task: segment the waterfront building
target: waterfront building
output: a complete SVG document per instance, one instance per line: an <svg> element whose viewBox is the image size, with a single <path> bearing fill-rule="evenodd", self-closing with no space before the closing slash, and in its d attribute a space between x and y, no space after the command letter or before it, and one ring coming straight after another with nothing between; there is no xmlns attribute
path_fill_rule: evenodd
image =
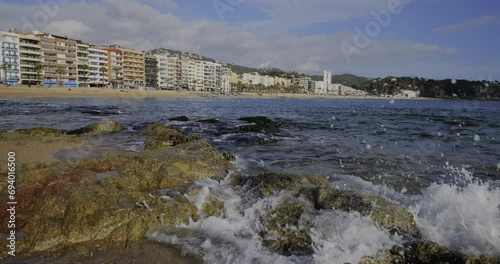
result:
<svg viewBox="0 0 500 264"><path fill-rule="evenodd" d="M20 71L20 83L24 85L35 85L40 83L41 79L42 70L41 65L42 61L41 42L40 37L36 36L35 34L22 32L17 32L19 39L19 49ZM38 79L40 74L40 80Z"/></svg>
<svg viewBox="0 0 500 264"><path fill-rule="evenodd" d="M150 54L146 54L145 57L145 76L146 88L151 89L157 89L158 87L158 75L159 71L158 64L158 60L156 56Z"/></svg>
<svg viewBox="0 0 500 264"><path fill-rule="evenodd" d="M167 85L169 89L181 89L182 87L182 61L180 58L176 57L170 56L167 61Z"/></svg>
<svg viewBox="0 0 500 264"><path fill-rule="evenodd" d="M59 36L46 33L38 34L41 40L42 59L44 86L54 86L58 85L68 87L77 87L77 79L76 48L76 41L64 36Z"/></svg>
<svg viewBox="0 0 500 264"><path fill-rule="evenodd" d="M15 85L20 82L20 78L19 51L19 38L18 34L9 32L0 31L0 80L4 83L10 85Z"/></svg>
<svg viewBox="0 0 500 264"><path fill-rule="evenodd" d="M108 63L107 67L108 71L107 76L108 77L107 81L112 84L114 88L121 86L123 83L123 54L122 50L112 47L102 47L100 48L107 51L107 59Z"/></svg>
<svg viewBox="0 0 500 264"><path fill-rule="evenodd" d="M333 94L334 92L332 89L332 73L328 71L325 70L324 72L323 83L324 86L320 93L321 94Z"/></svg>
<svg viewBox="0 0 500 264"><path fill-rule="evenodd" d="M88 87L90 83L90 73L89 56L89 52L88 50L90 46L90 44L79 41L78 40L76 46L77 72L78 86L81 87Z"/></svg>
<svg viewBox="0 0 500 264"><path fill-rule="evenodd" d="M108 59L108 51L105 49L100 49L95 46L91 45L88 49L88 53L89 71L90 77L89 81L91 87L103 87L107 85L109 78L108 73L109 75L108 64L109 66Z"/></svg>

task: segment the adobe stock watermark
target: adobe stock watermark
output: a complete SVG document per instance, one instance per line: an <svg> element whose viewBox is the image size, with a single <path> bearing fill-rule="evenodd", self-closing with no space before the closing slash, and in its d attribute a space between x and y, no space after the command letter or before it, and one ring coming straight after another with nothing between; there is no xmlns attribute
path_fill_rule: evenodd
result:
<svg viewBox="0 0 500 264"><path fill-rule="evenodd" d="M400 14L403 10L403 6L400 0L389 0L388 4L386 9L378 11L371 11L370 13L373 19L365 24L364 28L355 27L354 30L355 35L352 44L345 41L341 43L340 47L345 58L348 63L351 63L353 54L360 54L362 50L367 48L371 43L373 38L374 38L381 34L382 30L388 26L392 21L393 15Z"/></svg>
<svg viewBox="0 0 500 264"><path fill-rule="evenodd" d="M228 12L232 12L245 0L217 0L213 1L213 6L220 20L223 21L224 19L224 14Z"/></svg>
<svg viewBox="0 0 500 264"><path fill-rule="evenodd" d="M38 3L40 9L31 16L33 17L27 17L25 16L21 18L22 23L23 21L22 31L27 32L40 31L49 24L51 20L55 18L60 11L61 10L61 6L67 4L70 0L39 0Z"/></svg>

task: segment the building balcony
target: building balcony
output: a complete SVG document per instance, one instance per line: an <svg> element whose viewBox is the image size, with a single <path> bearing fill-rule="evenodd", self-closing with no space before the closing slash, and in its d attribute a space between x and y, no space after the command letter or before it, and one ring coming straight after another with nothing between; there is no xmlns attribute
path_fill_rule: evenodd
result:
<svg viewBox="0 0 500 264"><path fill-rule="evenodd" d="M12 47L7 47L3 46L2 49L7 50L11 50L16 51L19 49Z"/></svg>
<svg viewBox="0 0 500 264"><path fill-rule="evenodd" d="M39 48L42 46L38 43L39 44L33 43L20 42L19 45L21 50L23 46L24 47L37 48Z"/></svg>

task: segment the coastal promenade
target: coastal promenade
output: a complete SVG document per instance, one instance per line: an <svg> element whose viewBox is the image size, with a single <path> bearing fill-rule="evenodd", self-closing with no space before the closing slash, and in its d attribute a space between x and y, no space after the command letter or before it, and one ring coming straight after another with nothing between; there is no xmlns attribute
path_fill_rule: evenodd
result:
<svg viewBox="0 0 500 264"><path fill-rule="evenodd" d="M277 93L236 93L226 94L210 92L174 91L146 90L113 89L95 88L76 88L72 89L64 88L48 88L32 86L30 89L28 86L17 86L11 87L0 84L0 99L15 98L65 98L78 97L101 98L164 98L169 99L202 97L215 98L286 98L309 99L388 99L384 97L362 96L333 96L325 95L303 94ZM426 98L411 98L414 99L428 99ZM404 100L409 98L400 98Z"/></svg>

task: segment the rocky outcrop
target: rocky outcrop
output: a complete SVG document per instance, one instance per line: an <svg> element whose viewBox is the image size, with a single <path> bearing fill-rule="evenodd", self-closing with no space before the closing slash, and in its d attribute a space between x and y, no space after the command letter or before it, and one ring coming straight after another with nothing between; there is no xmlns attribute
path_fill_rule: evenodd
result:
<svg viewBox="0 0 500 264"><path fill-rule="evenodd" d="M259 233L265 246L283 255L303 255L313 253L313 245L312 240L309 234L312 225L309 221L308 214L314 212L314 206L309 202L300 198L290 197L286 197L275 209L263 215L259 220L262 224L264 228Z"/></svg>
<svg viewBox="0 0 500 264"><path fill-rule="evenodd" d="M252 132L270 134L275 133L279 133L280 131L280 124L266 117L259 116L255 117L245 117L238 119L249 123L254 123L250 125L246 125L238 127L238 130L244 132Z"/></svg>
<svg viewBox="0 0 500 264"><path fill-rule="evenodd" d="M172 121L187 122L191 120L188 117L184 116L178 116L180 117L171 118L168 120Z"/></svg>
<svg viewBox="0 0 500 264"><path fill-rule="evenodd" d="M144 127L141 132L143 134L148 136L144 144L144 150L164 150L178 145L202 139L198 135L194 134L185 134L182 129L177 128L173 128L165 125L159 124L155 124Z"/></svg>
<svg viewBox="0 0 500 264"><path fill-rule="evenodd" d="M272 214L277 216L276 220L271 220L271 224L267 226L271 233L278 234L277 239L270 241L267 245L278 252L298 254L312 251L312 246L303 246L310 244L309 232L300 232L308 224L302 216L323 210L338 210L347 212L354 211L358 212L363 216L369 217L382 229L411 239L421 237L412 214L404 208L397 205L380 197L362 194L356 191L333 188L326 178L319 176L304 176L273 173L265 173L258 176L237 179L233 184L244 186L243 191L247 200L264 198L283 194L285 192L292 196L285 200ZM297 219L302 219L299 225ZM266 240L267 235L262 238ZM286 231L291 229L293 232ZM300 236L295 233L299 232Z"/></svg>
<svg viewBox="0 0 500 264"><path fill-rule="evenodd" d="M107 120L101 122L89 125L76 130L71 131L66 134L73 135L99 135L107 133L118 132L123 130L124 129L122 125L115 121Z"/></svg>
<svg viewBox="0 0 500 264"><path fill-rule="evenodd" d="M21 129L16 130L15 132L20 133L27 134L33 136L62 136L63 133L60 131L56 129L51 128L47 128L39 127L40 128Z"/></svg>
<svg viewBox="0 0 500 264"><path fill-rule="evenodd" d="M221 180L227 175L227 171L234 168L224 157L203 140L188 141L165 150L120 154L106 154L99 158L46 164L32 164L20 166L18 171L17 198L19 202L16 229L19 234L17 253L22 257L57 254L61 252L121 248L143 239L146 232L152 227L164 224L185 223L190 219L196 220L200 218L199 210L184 194L188 186L201 179L212 179ZM220 215L221 202L216 199L208 198L204 206L204 212L209 215ZM168 199L157 190L174 190L180 194ZM157 133L158 137L165 136L164 129L157 130L150 128L144 131L151 134ZM86 133L97 133L110 129L85 129ZM0 214L0 219L5 219L7 210L2 210ZM5 193L0 193L1 201L5 205ZM6 226L2 226L0 232L5 233Z"/></svg>
<svg viewBox="0 0 500 264"><path fill-rule="evenodd" d="M493 264L500 263L500 258L483 256L477 257L465 255L459 252L453 251L438 245L438 244L426 241L418 241L405 244L403 247L396 246L391 249L379 252L373 256L364 257L360 262L360 264L381 264L404 263L427 264L447 264L451 263L456 264Z"/></svg>

